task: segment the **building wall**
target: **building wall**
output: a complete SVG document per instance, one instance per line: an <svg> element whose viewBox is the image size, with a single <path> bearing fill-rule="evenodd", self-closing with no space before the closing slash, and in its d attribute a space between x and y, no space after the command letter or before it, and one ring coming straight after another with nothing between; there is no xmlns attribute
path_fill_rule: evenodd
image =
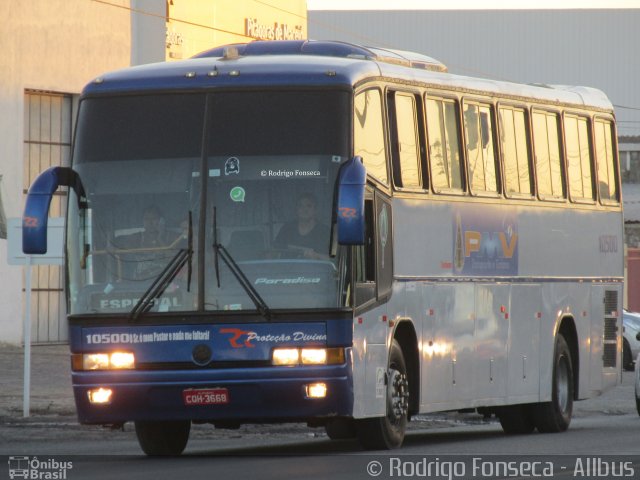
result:
<svg viewBox="0 0 640 480"><path fill-rule="evenodd" d="M167 5L169 17L167 24L167 60L187 58L208 49L221 45L233 43L245 43L255 39L282 40L307 39L306 0L280 0L268 2L257 2L253 0L219 0L212 2L176 0L170 0Z"/></svg>
<svg viewBox="0 0 640 480"><path fill-rule="evenodd" d="M0 1L0 18L4 19L0 33L0 165L2 206L7 217L21 217L24 204L23 186L29 183L29 169L25 169L25 164L41 160L30 154L30 147L25 148L25 133L32 130L26 92L52 92L77 95L86 83L104 71L129 66L131 54L131 18L129 10L83 0L52 1L48 0L31 0L27 2ZM0 239L0 342L20 343L22 339L23 295L23 267L7 266L7 239ZM115 4L128 7L129 1L111 0ZM50 140L43 140L42 145L48 148ZM61 154L68 156L68 150Z"/></svg>

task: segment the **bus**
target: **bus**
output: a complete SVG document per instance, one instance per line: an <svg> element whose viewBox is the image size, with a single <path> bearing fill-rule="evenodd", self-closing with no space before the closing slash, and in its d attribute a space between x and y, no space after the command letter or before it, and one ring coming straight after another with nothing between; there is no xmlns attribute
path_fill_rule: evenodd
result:
<svg viewBox="0 0 640 480"><path fill-rule="evenodd" d="M69 187L65 245L72 384L80 423L118 426L132 420L142 450L149 455L180 454L186 446L192 423L209 423L224 429L252 423L302 422L325 429L330 439L357 438L365 449L400 448L411 418L426 413L476 409L480 414L495 415L506 433L563 432L570 424L574 402L596 396L620 382L623 269L623 225L615 121L612 105L603 92L585 87L518 84L454 75L440 62L420 54L327 41L256 41L215 48L188 60L129 68L96 78L84 88L80 101L70 168L55 167L40 174L28 191L23 221L23 250L31 255L45 252L48 204L59 186Z"/></svg>

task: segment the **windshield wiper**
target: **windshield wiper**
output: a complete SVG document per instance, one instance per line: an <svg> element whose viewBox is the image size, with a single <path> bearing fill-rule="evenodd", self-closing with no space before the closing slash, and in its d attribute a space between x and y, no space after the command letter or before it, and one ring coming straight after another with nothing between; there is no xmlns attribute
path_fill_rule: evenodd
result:
<svg viewBox="0 0 640 480"><path fill-rule="evenodd" d="M218 243L217 233L216 206L213 209L213 227L214 231L213 235L214 239L213 247L215 256L214 261L217 285L220 289L220 280L218 260L219 256L223 260L229 269L255 305L258 311L267 321L271 321L271 311L266 303L259 293L255 288L231 255L222 244Z"/></svg>
<svg viewBox="0 0 640 480"><path fill-rule="evenodd" d="M187 292L190 292L191 281L192 275L192 268L193 246L193 234L192 213L193 212L189 211L188 216L188 230L187 239L188 257L187 286Z"/></svg>
<svg viewBox="0 0 640 480"><path fill-rule="evenodd" d="M185 265L188 264L187 283L187 291L190 291L190 287L192 271L193 240L192 217L191 212L189 212L189 218L187 248L179 250L142 295L129 314L129 321L133 322L142 314L150 310L155 302L164 292L169 285Z"/></svg>

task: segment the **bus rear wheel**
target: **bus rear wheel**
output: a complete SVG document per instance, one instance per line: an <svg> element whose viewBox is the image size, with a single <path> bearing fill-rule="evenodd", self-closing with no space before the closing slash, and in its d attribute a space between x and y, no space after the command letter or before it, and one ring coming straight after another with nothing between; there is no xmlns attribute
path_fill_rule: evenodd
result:
<svg viewBox="0 0 640 480"><path fill-rule="evenodd" d="M180 455L184 450L188 441L191 425L191 421L135 421L135 429L139 444L145 454L151 456L171 456Z"/></svg>
<svg viewBox="0 0 640 480"><path fill-rule="evenodd" d="M391 344L386 382L386 416L357 420L357 434L360 444L367 450L395 449L401 446L404 439L408 421L409 397L409 385L405 360L402 350L398 342L394 339Z"/></svg>
<svg viewBox="0 0 640 480"><path fill-rule="evenodd" d="M574 376L570 350L566 341L562 334L558 334L555 344L552 383L552 398L550 402L536 404L533 409L535 425L539 432L544 433L557 433L567 430L571 421L573 405L574 389Z"/></svg>

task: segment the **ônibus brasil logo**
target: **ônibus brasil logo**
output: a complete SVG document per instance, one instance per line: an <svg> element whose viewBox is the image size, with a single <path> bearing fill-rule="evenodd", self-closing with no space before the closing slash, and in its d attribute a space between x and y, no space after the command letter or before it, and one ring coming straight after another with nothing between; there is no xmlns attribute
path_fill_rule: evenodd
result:
<svg viewBox="0 0 640 480"><path fill-rule="evenodd" d="M9 478L12 479L18 478L38 480L67 480L67 471L73 468L72 462L68 461L60 461L52 458L42 459L38 459L38 457L20 456L10 456L8 460Z"/></svg>

